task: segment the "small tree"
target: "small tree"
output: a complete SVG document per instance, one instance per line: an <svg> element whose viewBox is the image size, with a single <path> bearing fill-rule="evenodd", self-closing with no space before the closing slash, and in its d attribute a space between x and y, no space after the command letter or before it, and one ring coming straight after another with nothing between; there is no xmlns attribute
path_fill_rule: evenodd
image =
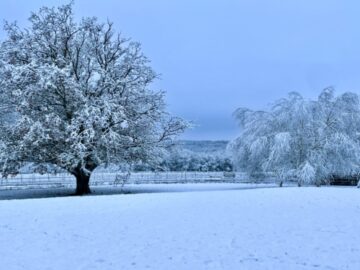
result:
<svg viewBox="0 0 360 270"><path fill-rule="evenodd" d="M21 29L15 24L5 23L7 37L0 45L0 103L10 109L13 120L4 127L3 142L0 154L0 168L3 175L16 174L24 161L38 164L50 163L65 169L76 177L76 194L90 193L89 181L92 171L101 164L131 162L141 160L146 161L158 157L162 146L187 127L181 119L169 116L165 111L164 92L150 90L150 85L157 77L142 52L139 44L115 34L112 22L99 23L96 18L85 18L78 22L74 21L72 3L58 8L44 7L30 16L30 28Z"/></svg>
<svg viewBox="0 0 360 270"><path fill-rule="evenodd" d="M240 136L229 145L236 163L239 168L251 174L271 172L277 174L281 182L286 179L296 180L300 185L304 183L313 184L319 184L327 181L334 176L353 176L359 172L360 156L360 108L358 95L353 93L345 93L337 97L334 96L333 89L329 88L323 91L316 100L307 100L297 93L290 93L288 97L275 102L270 111L252 111L244 108L237 110L235 114L241 126Z"/></svg>

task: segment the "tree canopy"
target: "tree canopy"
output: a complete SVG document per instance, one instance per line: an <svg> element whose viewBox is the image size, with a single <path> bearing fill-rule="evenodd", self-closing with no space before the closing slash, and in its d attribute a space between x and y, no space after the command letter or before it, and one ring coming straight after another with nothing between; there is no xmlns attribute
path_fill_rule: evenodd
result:
<svg viewBox="0 0 360 270"><path fill-rule="evenodd" d="M359 95L350 92L335 96L333 88L327 88L321 92L317 100L307 100L298 93L292 92L287 97L275 102L269 111L255 111L245 108L239 108L235 113L241 129L240 136L229 145L237 166L251 175L263 175L270 172L275 173L282 180L293 180L299 183L319 184L328 182L333 177L353 176L359 174L360 154L360 116Z"/></svg>
<svg viewBox="0 0 360 270"><path fill-rule="evenodd" d="M39 166L48 163L58 166L72 173L77 178L77 194L90 193L88 183L91 172L100 164L111 163L127 163L139 160L146 161L157 157L162 146L187 127L182 119L170 116L166 111L163 91L151 90L151 84L158 76L151 67L149 61L142 53L140 44L115 33L112 22L101 23L95 18L84 18L78 22L74 18L72 3L55 8L44 7L31 14L29 28L21 28L14 23L5 23L7 36L0 46L0 106L2 117L12 121L2 121L0 159L0 170L3 175L16 174L24 162L31 162Z"/></svg>

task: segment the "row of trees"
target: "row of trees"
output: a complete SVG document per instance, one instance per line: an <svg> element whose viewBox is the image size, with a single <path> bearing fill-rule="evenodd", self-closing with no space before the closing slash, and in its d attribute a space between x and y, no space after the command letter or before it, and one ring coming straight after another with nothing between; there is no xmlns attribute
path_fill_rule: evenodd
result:
<svg viewBox="0 0 360 270"><path fill-rule="evenodd" d="M163 161L160 165L170 171L200 171L204 172L211 171L233 171L233 166L232 162L230 158L222 155L201 153L195 153L191 151L187 151L183 151L174 153L165 159Z"/></svg>
<svg viewBox="0 0 360 270"><path fill-rule="evenodd" d="M160 171L199 171L204 172L213 171L233 171L233 166L231 158L226 155L222 153L199 153L177 147L176 148L168 149L161 159L157 164L137 164L132 168L136 171L151 171L155 170Z"/></svg>
<svg viewBox="0 0 360 270"><path fill-rule="evenodd" d="M355 93L345 93L336 97L332 88L323 90L316 100L306 100L298 93L290 93L288 97L277 101L269 111L255 111L245 108L238 109L235 114L241 128L241 135L228 146L239 169L247 172L251 175L265 174L269 172L275 173L280 180L296 180L300 185L304 183L315 184L328 183L333 177L353 177L358 175L360 171L360 111L359 96Z"/></svg>
<svg viewBox="0 0 360 270"><path fill-rule="evenodd" d="M17 174L24 163L30 163L40 166L42 171L48 167L43 164L52 164L73 174L77 180L76 194L90 193L89 182L91 172L101 164L120 164L141 161L147 162L160 155L161 149L186 128L187 124L180 118L170 116L165 109L164 92L151 90L151 84L158 77L150 66L148 60L142 53L139 43L133 42L115 33L111 22L101 23L95 18L85 18L77 23L74 18L72 4L54 8L43 7L29 18L30 27L22 29L15 24L5 23L7 37L0 45L0 170L3 176Z"/></svg>

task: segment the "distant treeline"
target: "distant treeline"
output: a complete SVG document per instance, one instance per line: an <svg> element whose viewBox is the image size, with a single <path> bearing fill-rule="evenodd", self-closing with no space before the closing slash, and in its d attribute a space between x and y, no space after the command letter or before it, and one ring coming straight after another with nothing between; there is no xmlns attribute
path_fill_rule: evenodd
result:
<svg viewBox="0 0 360 270"><path fill-rule="evenodd" d="M231 159L226 153L227 141L181 141L177 144L167 149L164 155L157 164L136 164L133 169L137 171L200 171L204 172L209 171L233 171L233 165Z"/></svg>

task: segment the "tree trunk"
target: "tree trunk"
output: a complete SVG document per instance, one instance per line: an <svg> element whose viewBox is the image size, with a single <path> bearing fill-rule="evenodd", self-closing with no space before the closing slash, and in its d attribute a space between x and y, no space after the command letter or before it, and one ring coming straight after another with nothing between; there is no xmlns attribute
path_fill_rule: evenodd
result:
<svg viewBox="0 0 360 270"><path fill-rule="evenodd" d="M97 166L97 165L92 162L90 158L87 158L84 167L80 162L77 167L70 171L71 174L75 176L76 180L76 188L75 195L81 195L90 194L91 192L89 185L89 182L91 174Z"/></svg>
<svg viewBox="0 0 360 270"><path fill-rule="evenodd" d="M79 195L90 194L91 192L89 185L90 175L91 174L87 174L82 171L80 171L75 175L76 179L76 188L75 195Z"/></svg>

